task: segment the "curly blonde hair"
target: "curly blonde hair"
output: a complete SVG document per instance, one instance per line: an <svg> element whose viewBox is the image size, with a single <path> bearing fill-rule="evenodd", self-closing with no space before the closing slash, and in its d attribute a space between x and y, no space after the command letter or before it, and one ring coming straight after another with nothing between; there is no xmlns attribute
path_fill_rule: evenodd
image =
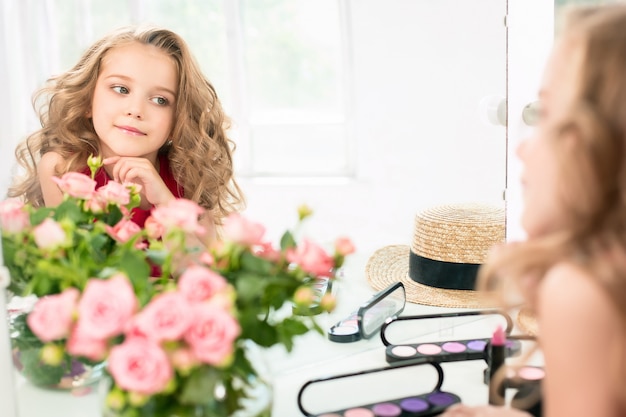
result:
<svg viewBox="0 0 626 417"><path fill-rule="evenodd" d="M42 193L37 174L37 163L43 154L53 151L61 155L64 162L57 168L59 175L72 171L80 171L86 168L86 161L90 154L99 155L100 141L96 134L91 119L87 117L103 58L110 49L136 42L157 47L173 59L179 75L178 96L176 102L175 119L171 135L172 140L158 151L167 155L174 178L183 187L185 196L213 213L218 225L226 215L243 207L244 203L243 195L234 178L232 155L236 145L225 133L230 127L230 119L226 116L214 87L201 72L200 68L184 40L172 31L162 28L143 26L122 27L96 42L86 51L73 68L63 74L50 78L44 87L37 91L33 98L33 105L39 116L42 128L33 133L16 148L17 161L25 169L25 175L17 179L8 192L9 197L21 197L36 206L44 205Z"/></svg>
<svg viewBox="0 0 626 417"><path fill-rule="evenodd" d="M536 309L538 287L547 271L561 261L574 262L586 271L605 292L620 315L623 330L626 338L626 30L626 5L615 4L596 7L571 8L565 18L561 38L583 54L579 76L578 92L566 118L549 139L556 156L562 184L557 196L568 224L568 228L509 245L495 252L479 271L478 288L483 289L498 289L502 303L511 306L511 294L522 294L522 305L532 311ZM616 358L615 385L621 387L626 410L626 388L623 383L626 373L626 365L622 349L621 357Z"/></svg>

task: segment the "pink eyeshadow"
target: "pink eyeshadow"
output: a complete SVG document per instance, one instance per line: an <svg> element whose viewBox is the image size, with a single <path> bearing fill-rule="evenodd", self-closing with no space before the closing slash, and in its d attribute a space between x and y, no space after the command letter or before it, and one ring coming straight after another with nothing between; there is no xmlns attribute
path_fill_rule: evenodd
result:
<svg viewBox="0 0 626 417"><path fill-rule="evenodd" d="M442 349L447 352L452 353L460 353L465 351L467 347L463 344L458 342L447 342L442 345Z"/></svg>
<svg viewBox="0 0 626 417"><path fill-rule="evenodd" d="M526 368L522 368L518 371L518 375L522 378L526 380L538 380L543 379L545 375L545 371L539 368L529 367L524 367Z"/></svg>
<svg viewBox="0 0 626 417"><path fill-rule="evenodd" d="M423 344L419 346L418 345L417 350L418 352L424 355L434 355L439 354L442 350L440 346L433 344Z"/></svg>
<svg viewBox="0 0 626 417"><path fill-rule="evenodd" d="M408 357L412 356L416 354L416 350L415 348L411 346L406 346L400 345L392 348L391 351L394 355L401 357Z"/></svg>
<svg viewBox="0 0 626 417"><path fill-rule="evenodd" d="M347 410L344 412L344 416L347 417L375 417L374 413L368 409L364 408L355 408L353 409Z"/></svg>
<svg viewBox="0 0 626 417"><path fill-rule="evenodd" d="M399 417L402 413L402 409L397 405L393 403L381 403L373 406L372 410L376 416L381 417Z"/></svg>

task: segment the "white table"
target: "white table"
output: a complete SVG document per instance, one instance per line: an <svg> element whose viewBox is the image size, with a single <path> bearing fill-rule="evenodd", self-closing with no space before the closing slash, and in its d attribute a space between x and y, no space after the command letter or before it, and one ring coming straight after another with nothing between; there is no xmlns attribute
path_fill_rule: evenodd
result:
<svg viewBox="0 0 626 417"><path fill-rule="evenodd" d="M385 347L378 336L352 343L337 343L330 341L324 336L312 333L299 337L292 352L288 353L281 347L269 349L265 356L273 378L273 417L293 417L302 415L297 405L297 394L303 384L309 380L367 369L387 366L384 355ZM97 386L74 393L43 390L35 387L17 375L18 417L100 417ZM363 403L367 403L370 395L365 393L364 389L370 389L378 395L391 399L413 394L422 394L428 392L428 388L420 391L419 382L428 386L430 379L420 380L418 370L411 367L400 371L377 373L374 381L362 383L354 379L346 380L341 389L324 395L321 399L314 401L317 390L310 393L309 401L321 404L326 412L335 409L335 405L351 396L363 399ZM335 286L338 304L334 313L317 316L319 324L326 329L345 317L375 292L365 281L364 272L367 256L354 254L345 265L345 278ZM442 364L445 374L443 389L459 395L465 404L483 404L487 402L487 387L483 382L484 361L476 360ZM459 318L430 320L419 327L414 334L419 334L417 341L457 340L489 336L495 327L493 319L486 316ZM460 310L425 306L408 303L402 315L432 314ZM366 387L367 384L379 386ZM310 410L315 412L324 410Z"/></svg>

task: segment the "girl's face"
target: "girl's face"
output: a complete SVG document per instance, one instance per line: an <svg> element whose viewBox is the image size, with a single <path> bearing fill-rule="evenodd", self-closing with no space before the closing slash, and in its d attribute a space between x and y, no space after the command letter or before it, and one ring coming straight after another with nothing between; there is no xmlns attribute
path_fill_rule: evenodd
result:
<svg viewBox="0 0 626 417"><path fill-rule="evenodd" d="M102 157L114 156L139 157L147 158L155 165L158 150L170 137L174 122L174 112L177 95L178 75L176 67L172 59L155 46L138 43L132 43L109 50L102 59L100 71L96 84L89 114L92 118L95 130L100 140Z"/></svg>
<svg viewBox="0 0 626 417"><path fill-rule="evenodd" d="M539 95L541 103L541 119L532 136L521 143L516 152L523 165L522 180L524 207L522 214L522 226L530 238L560 229L566 226L566 221L560 195L562 182L557 155L558 150L551 142L556 128L565 118L569 108L575 100L578 86L578 76L581 65L580 50L571 43L561 41L556 44L545 69Z"/></svg>

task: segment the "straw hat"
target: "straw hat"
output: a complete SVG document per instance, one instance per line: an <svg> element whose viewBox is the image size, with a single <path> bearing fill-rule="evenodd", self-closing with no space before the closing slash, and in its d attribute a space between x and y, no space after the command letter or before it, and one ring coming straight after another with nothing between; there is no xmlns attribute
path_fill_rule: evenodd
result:
<svg viewBox="0 0 626 417"><path fill-rule="evenodd" d="M393 245L384 247L375 251L366 264L366 279L375 290L380 290L397 281L403 282L408 302L443 307L479 308L488 306L494 302L485 294L474 291L476 275L488 252L493 245L505 241L505 216L504 209L490 205L476 203L437 206L416 214L412 245Z"/></svg>

